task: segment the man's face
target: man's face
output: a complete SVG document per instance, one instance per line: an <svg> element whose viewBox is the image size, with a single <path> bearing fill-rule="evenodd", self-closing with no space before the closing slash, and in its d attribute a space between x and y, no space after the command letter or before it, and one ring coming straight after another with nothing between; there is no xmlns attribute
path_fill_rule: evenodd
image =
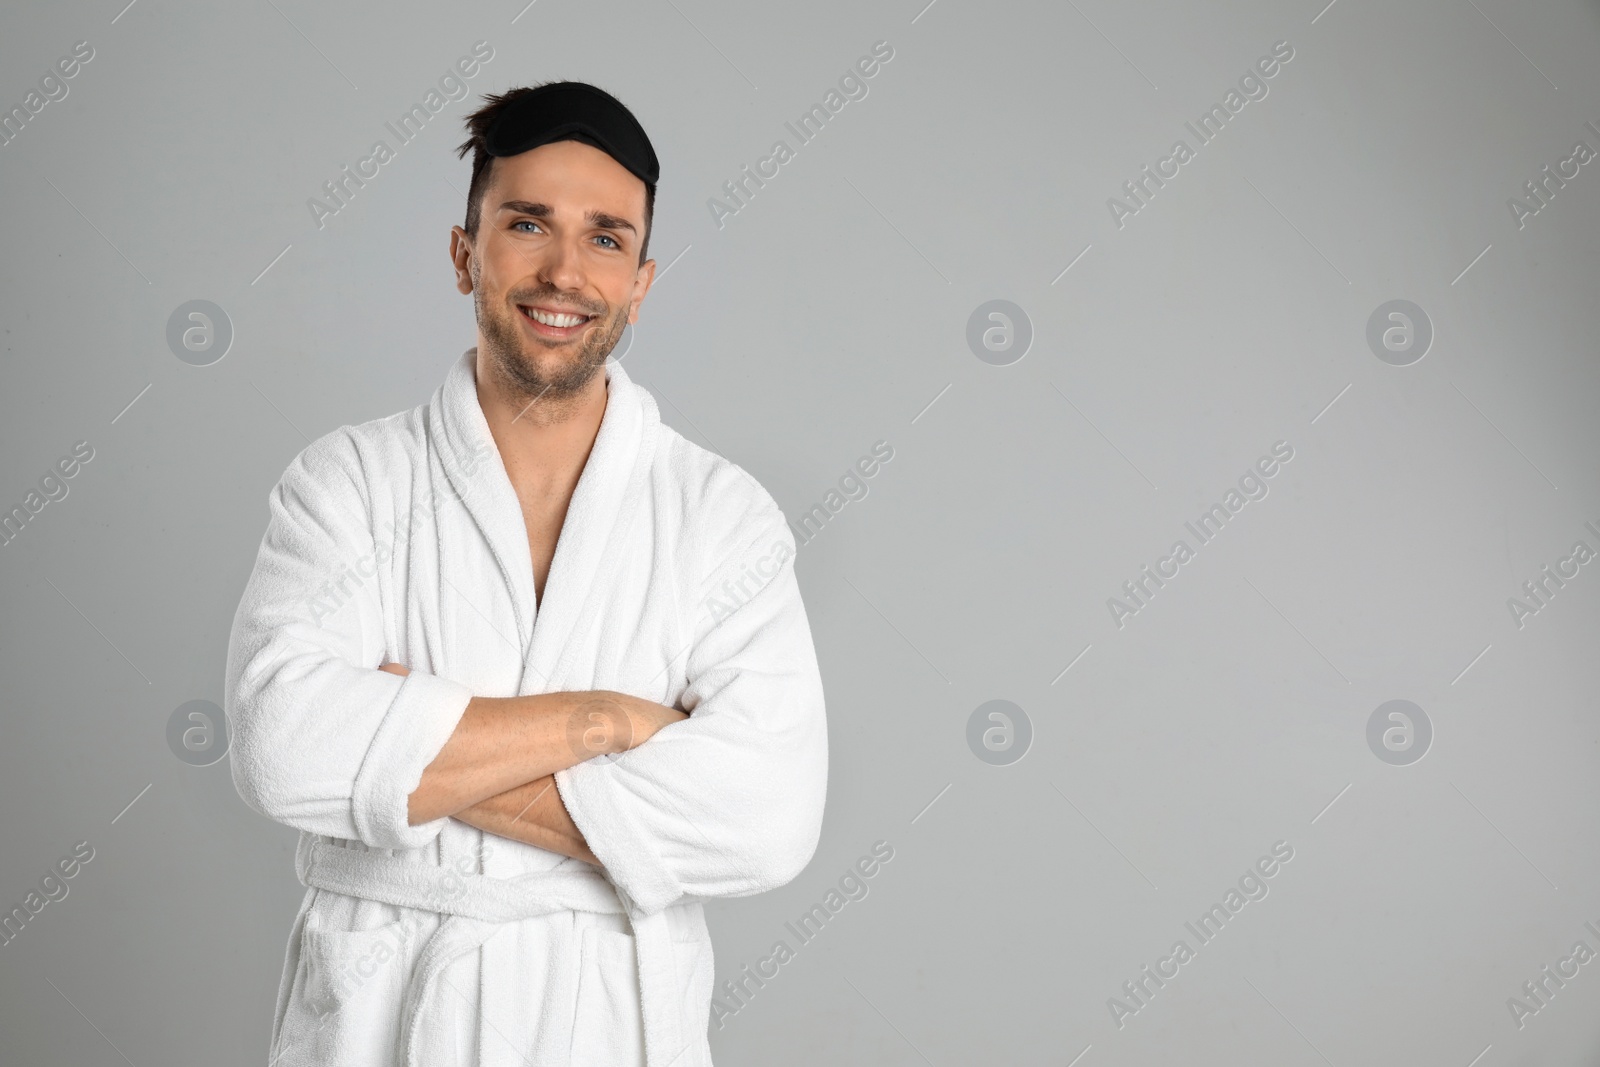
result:
<svg viewBox="0 0 1600 1067"><path fill-rule="evenodd" d="M493 161L482 203L477 238L469 239L461 227L453 228L451 251L456 265L459 291L473 293L482 350L504 379L532 398L561 399L579 394L601 368L628 323L633 322L654 275L655 261L637 262L644 232L645 184L603 151L577 141L560 141Z"/></svg>

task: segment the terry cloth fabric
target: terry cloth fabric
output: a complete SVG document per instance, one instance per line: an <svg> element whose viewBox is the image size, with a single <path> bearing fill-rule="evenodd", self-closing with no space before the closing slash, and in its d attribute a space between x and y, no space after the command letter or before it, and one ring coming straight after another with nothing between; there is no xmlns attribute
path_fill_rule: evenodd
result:
<svg viewBox="0 0 1600 1067"><path fill-rule="evenodd" d="M793 568L794 539L776 503L746 472L662 426L655 400L613 361L606 363L608 406L563 524L541 604L536 602L522 509L477 403L474 348L461 356L426 406L324 435L295 458L269 497L270 521L230 633L225 686L234 782L252 808L302 832L295 867L308 889L290 933L269 1054L275 1067L321 1064L637 1064L703 1067L711 1062L706 1032L714 966L701 902L762 892L791 881L811 858L820 830L826 781L826 730L819 668ZM595 689L619 690L691 713L624 755L591 759L556 775L557 791L603 868L482 832L450 817L410 827L406 802L472 698ZM387 660L410 667L405 678L375 669Z"/></svg>

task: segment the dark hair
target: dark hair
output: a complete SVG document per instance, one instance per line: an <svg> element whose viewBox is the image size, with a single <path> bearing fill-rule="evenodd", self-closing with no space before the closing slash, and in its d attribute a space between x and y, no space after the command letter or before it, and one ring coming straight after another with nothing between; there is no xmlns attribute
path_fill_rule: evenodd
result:
<svg viewBox="0 0 1600 1067"><path fill-rule="evenodd" d="M463 120L471 136L458 147L458 158L463 158L470 149L474 153L464 229L475 241L481 216L481 202L489 182L489 173L494 157L489 154L484 145L485 134L507 105L540 86L535 85L512 89L502 94L485 94L484 105ZM652 223L656 189L654 184L646 183L644 231L640 246L639 265L646 261ZM559 139L580 141L604 151L593 139L581 133L574 133Z"/></svg>

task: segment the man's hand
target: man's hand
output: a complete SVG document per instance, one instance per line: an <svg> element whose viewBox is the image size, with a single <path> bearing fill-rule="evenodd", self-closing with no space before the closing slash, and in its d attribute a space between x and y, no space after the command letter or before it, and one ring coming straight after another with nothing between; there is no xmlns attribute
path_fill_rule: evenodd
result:
<svg viewBox="0 0 1600 1067"><path fill-rule="evenodd" d="M622 752L634 748L648 740L664 727L689 718L687 713L657 703L620 692L598 690L574 695L588 698L579 707L593 714L603 715L623 724L621 745L604 751Z"/></svg>

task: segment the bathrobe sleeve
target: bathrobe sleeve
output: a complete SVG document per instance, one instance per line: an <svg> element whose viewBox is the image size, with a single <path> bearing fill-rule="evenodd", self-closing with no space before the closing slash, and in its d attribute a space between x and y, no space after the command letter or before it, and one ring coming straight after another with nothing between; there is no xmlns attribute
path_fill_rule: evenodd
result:
<svg viewBox="0 0 1600 1067"><path fill-rule="evenodd" d="M310 833L360 841L378 849L416 848L438 835L447 820L408 826L408 797L459 721L472 694L463 685L416 670L404 677L377 670L387 653L381 588L389 553L375 543L358 448L343 428L316 441L295 459L269 497L269 523L231 629L223 699L229 724L231 772L238 792L251 807L276 821Z"/></svg>
<svg viewBox="0 0 1600 1067"><path fill-rule="evenodd" d="M794 538L775 502L756 486L757 504L738 518L698 534L718 550L683 591L680 613L692 635L680 705L692 717L664 728L644 744L613 759L592 759L555 775L559 792L572 818L618 889L641 911L650 914L684 897L739 897L770 890L791 881L813 856L821 829L827 774L827 744L822 685L809 625L794 572Z"/></svg>

